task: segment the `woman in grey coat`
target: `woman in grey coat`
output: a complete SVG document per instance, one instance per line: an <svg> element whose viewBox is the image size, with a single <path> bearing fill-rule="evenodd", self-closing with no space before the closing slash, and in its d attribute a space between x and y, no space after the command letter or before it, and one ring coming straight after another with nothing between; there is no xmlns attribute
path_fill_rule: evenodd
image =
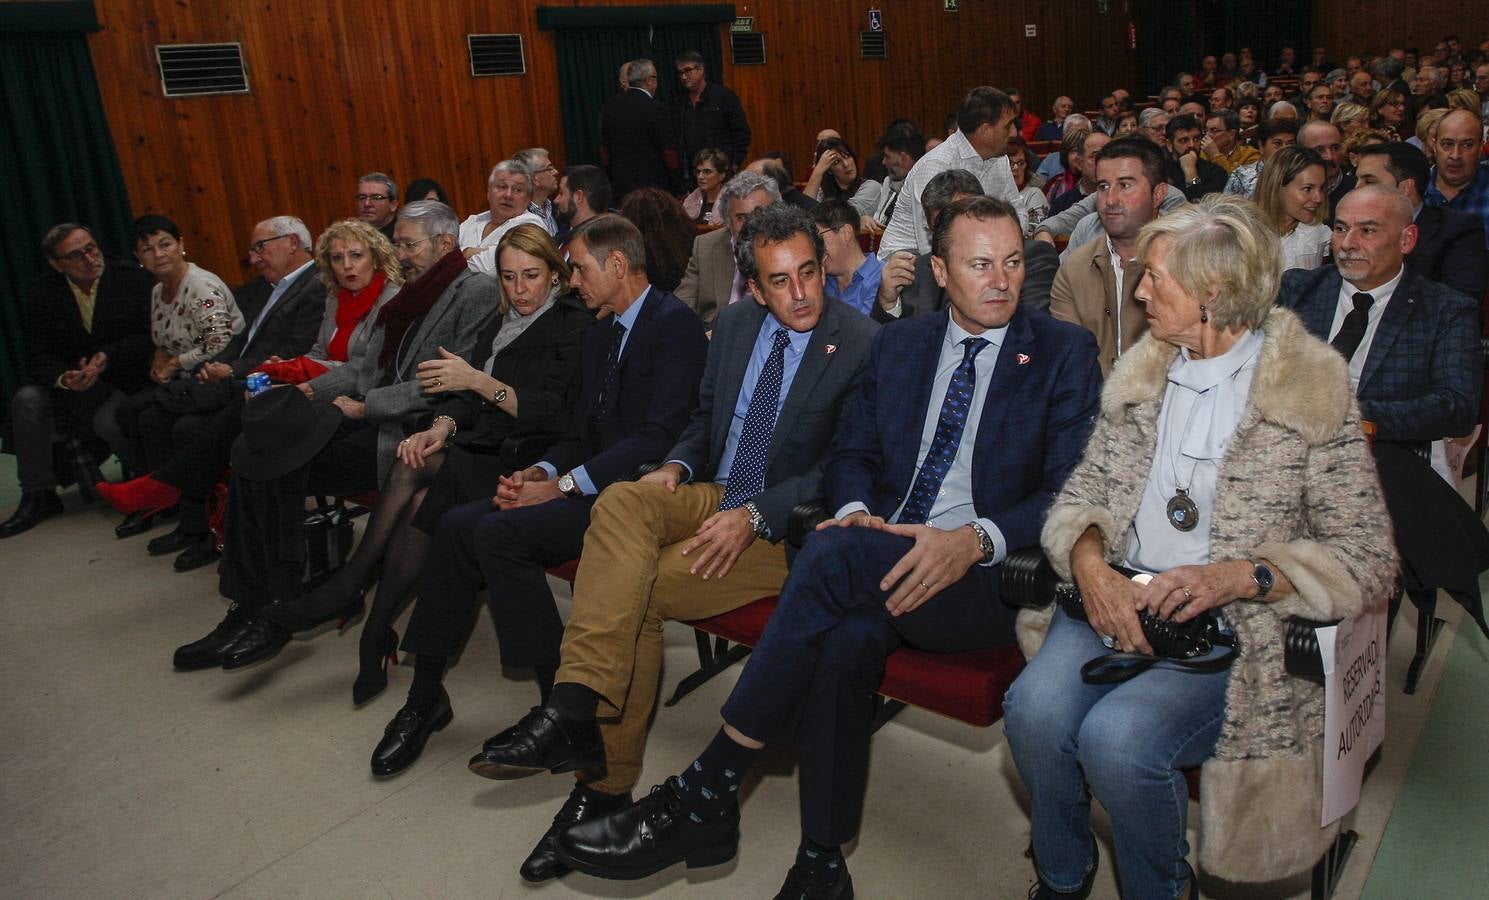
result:
<svg viewBox="0 0 1489 900"><path fill-rule="evenodd" d="M1093 794L1111 814L1123 895L1142 898L1191 897L1195 886L1185 838L1187 792L1182 770L1202 765L1200 862L1208 873L1230 881L1257 882L1282 878L1314 864L1333 838L1334 828L1320 828L1323 690L1283 670L1283 634L1287 617L1338 620L1384 601L1398 568L1390 528L1343 357L1308 333L1292 312L1272 307L1280 276L1279 240L1252 203L1218 195L1149 223L1138 240L1145 271L1137 292L1151 331L1119 361L1103 391L1101 410L1086 452L1048 515L1041 541L1056 571L1080 587L1089 625L1056 610L1024 611L1019 622L1021 646L1033 659L1007 694L1005 726L1012 754L1032 798L1032 829L1039 897L1086 896L1097 868L1096 843L1086 824ZM1158 665L1118 684L1085 684L1080 666L1113 650L1150 653L1138 616L1140 610L1182 623L1212 609L1236 638L1239 653L1229 669L1203 674ZM1111 568L1114 564L1154 574L1145 586Z"/></svg>

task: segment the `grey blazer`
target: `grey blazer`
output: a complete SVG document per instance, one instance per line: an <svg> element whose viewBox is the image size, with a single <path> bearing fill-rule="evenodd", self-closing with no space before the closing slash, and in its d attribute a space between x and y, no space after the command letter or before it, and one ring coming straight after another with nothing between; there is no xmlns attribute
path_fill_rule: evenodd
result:
<svg viewBox="0 0 1489 900"><path fill-rule="evenodd" d="M729 228L722 227L696 238L692 255L683 278L674 294L695 311L707 326L712 327L721 308L728 306L734 283L736 267Z"/></svg>
<svg viewBox="0 0 1489 900"><path fill-rule="evenodd" d="M361 355L309 382L316 399L328 401L344 394L364 401L366 419L379 427L378 461L380 485L391 468L398 443L403 437L403 421L406 416L432 408L432 401L422 393L415 377L418 363L437 357L439 346L470 360L477 334L498 311L498 289L495 279L466 269L447 287L415 329L411 329L387 373L377 365L383 344L384 328L374 328Z"/></svg>
<svg viewBox="0 0 1489 900"><path fill-rule="evenodd" d="M347 345L347 362L355 361L363 356L372 337L377 314L388 301L397 294L402 286L388 280L368 313L355 325ZM343 366L344 362L329 359L329 344L335 335L338 303L336 290L327 293L325 311L315 344L306 355L310 359L331 369Z"/></svg>
<svg viewBox="0 0 1489 900"><path fill-rule="evenodd" d="M771 438L763 491L752 499L767 521L772 542L784 539L791 509L797 504L820 497L823 462L835 436L846 399L863 369L879 327L867 317L838 300L824 299L824 312L808 344L779 415ZM667 458L683 462L691 469L694 481L712 481L727 477L718 468L757 337L767 311L756 302L740 302L719 311L700 389L698 409Z"/></svg>

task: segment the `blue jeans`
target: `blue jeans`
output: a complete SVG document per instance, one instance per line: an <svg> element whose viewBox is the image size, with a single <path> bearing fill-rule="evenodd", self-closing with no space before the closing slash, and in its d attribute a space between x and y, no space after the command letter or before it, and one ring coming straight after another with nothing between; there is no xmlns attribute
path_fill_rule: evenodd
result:
<svg viewBox="0 0 1489 900"><path fill-rule="evenodd" d="M1093 857L1088 821L1092 794L1100 801L1112 818L1122 895L1133 900L1184 896L1191 875L1185 831L1189 792L1181 770L1197 766L1212 755L1222 725L1228 672L1198 674L1158 665L1119 685L1089 685L1082 680L1079 669L1086 661L1110 652L1088 624L1056 611L1043 647L1010 688L1005 699L1005 730L1013 758L1032 799L1032 838L1037 870L1046 885L1060 892L1078 889Z"/></svg>

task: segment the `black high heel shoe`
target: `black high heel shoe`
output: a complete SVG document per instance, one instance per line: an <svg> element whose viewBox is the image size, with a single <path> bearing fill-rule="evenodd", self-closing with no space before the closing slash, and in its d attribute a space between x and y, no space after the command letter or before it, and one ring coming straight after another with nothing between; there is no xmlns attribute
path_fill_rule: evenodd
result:
<svg viewBox="0 0 1489 900"><path fill-rule="evenodd" d="M271 621L297 633L313 629L331 620L338 620L338 629L344 629L348 622L363 611L365 591L359 591L350 598L340 597L330 593L317 590L293 602L273 605L263 614Z"/></svg>
<svg viewBox="0 0 1489 900"><path fill-rule="evenodd" d="M354 705L360 706L380 694L387 686L387 665L398 665L397 655L398 633L390 627L379 635L374 633L370 635L364 630L363 639L359 647L359 673L352 687Z"/></svg>

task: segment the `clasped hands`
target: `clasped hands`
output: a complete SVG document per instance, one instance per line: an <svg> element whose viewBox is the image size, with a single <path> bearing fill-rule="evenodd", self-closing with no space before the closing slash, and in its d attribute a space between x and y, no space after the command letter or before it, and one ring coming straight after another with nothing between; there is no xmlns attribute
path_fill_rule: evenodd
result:
<svg viewBox="0 0 1489 900"><path fill-rule="evenodd" d="M1098 634L1112 636L1118 650L1152 655L1152 649L1143 634L1139 614L1145 612L1179 623L1190 621L1205 611L1224 606L1238 599L1249 599L1257 595L1258 589L1252 577L1252 564L1245 559L1173 568L1154 576L1146 585L1141 585L1099 560L1080 567L1075 573L1088 623Z"/></svg>
<svg viewBox="0 0 1489 900"><path fill-rule="evenodd" d="M61 385L66 389L77 392L85 392L93 387L102 373L107 368L108 360L106 354L100 351L95 353L90 357L80 358L78 362L78 368L64 372L60 379Z"/></svg>
<svg viewBox="0 0 1489 900"><path fill-rule="evenodd" d="M859 510L844 517L825 520L816 527L818 531L833 527L865 527L913 539L915 544L881 579L879 587L890 594L884 603L891 616L899 616L918 608L948 586L963 578L972 566L982 561L983 554L979 537L970 527L947 530L924 524L892 524L880 517Z"/></svg>

